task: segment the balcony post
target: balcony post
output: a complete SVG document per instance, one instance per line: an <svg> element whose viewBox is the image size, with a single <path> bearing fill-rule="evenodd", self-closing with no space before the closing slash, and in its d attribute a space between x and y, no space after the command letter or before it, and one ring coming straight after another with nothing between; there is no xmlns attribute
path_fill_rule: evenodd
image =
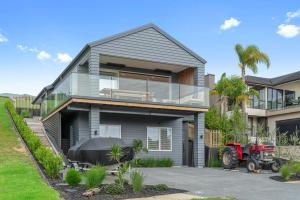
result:
<svg viewBox="0 0 300 200"><path fill-rule="evenodd" d="M89 77L89 96L94 97L99 97L99 83L100 65L100 54L97 52L92 48L91 49L88 63Z"/></svg>
<svg viewBox="0 0 300 200"><path fill-rule="evenodd" d="M205 165L205 153L204 134L204 112L194 113L194 163L195 167L204 167ZM200 87L204 87L204 64L196 68L194 68L194 83L195 85Z"/></svg>

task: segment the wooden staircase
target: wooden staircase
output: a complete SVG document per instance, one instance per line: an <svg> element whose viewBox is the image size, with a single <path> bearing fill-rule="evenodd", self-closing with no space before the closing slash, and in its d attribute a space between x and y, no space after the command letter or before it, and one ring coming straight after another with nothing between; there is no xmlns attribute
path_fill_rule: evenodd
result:
<svg viewBox="0 0 300 200"><path fill-rule="evenodd" d="M26 118L24 119L26 123L31 129L40 139L42 143L43 144L51 149L54 153L59 154L58 150L55 147L47 135L42 122L41 121L39 117L34 117L32 118Z"/></svg>

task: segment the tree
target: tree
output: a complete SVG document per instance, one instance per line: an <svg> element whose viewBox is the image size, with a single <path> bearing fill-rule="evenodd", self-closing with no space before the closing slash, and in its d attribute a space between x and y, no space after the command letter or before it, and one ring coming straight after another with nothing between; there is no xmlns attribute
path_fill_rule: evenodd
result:
<svg viewBox="0 0 300 200"><path fill-rule="evenodd" d="M211 95L218 95L220 96L219 100L221 105L221 114L225 113L226 109L225 109L228 103L233 106L237 104L238 105L239 105L243 102L247 102L252 95L259 96L258 92L256 90L252 89L248 89L247 85L245 83L240 77L236 76L226 77L226 73L223 73L220 80L216 83L215 89L210 92Z"/></svg>
<svg viewBox="0 0 300 200"><path fill-rule="evenodd" d="M269 69L270 64L270 60L267 54L261 51L260 51L258 47L254 45L250 45L245 48L240 44L238 44L235 46L235 50L238 56L239 60L239 66L241 69L241 76L243 81L245 82L246 67L247 68L248 68L255 74L257 73L258 69L257 65L260 63L261 63L265 64Z"/></svg>

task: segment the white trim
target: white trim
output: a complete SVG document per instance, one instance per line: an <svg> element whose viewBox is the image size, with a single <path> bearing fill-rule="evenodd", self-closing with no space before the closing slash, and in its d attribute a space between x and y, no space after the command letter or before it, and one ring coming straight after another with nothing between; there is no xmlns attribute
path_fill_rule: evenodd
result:
<svg viewBox="0 0 300 200"><path fill-rule="evenodd" d="M147 132L146 136L147 138L146 137L147 147L148 151L155 152L170 152L172 151L172 147L173 141L172 143L173 137L173 129L170 127L160 127L150 126L145 127L147 128L146 132ZM159 134L159 139L158 137L159 141L158 148L160 149L156 150L150 150L148 146L148 132L148 128L156 128L160 129L164 128L172 130L171 131L171 135L170 146L170 150L161 150L161 142L160 131Z"/></svg>
<svg viewBox="0 0 300 200"><path fill-rule="evenodd" d="M119 137L121 140L122 136L122 130L121 125L112 124L99 124L99 131L100 131L100 127L101 125L104 126L112 126L119 127L120 132L119 133ZM101 137L101 133L99 132L99 137ZM113 137L107 137L110 138L115 138Z"/></svg>

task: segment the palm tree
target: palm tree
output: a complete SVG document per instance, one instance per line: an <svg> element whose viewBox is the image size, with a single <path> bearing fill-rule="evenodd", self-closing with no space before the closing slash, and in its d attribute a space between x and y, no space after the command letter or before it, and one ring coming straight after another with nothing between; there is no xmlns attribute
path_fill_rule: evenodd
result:
<svg viewBox="0 0 300 200"><path fill-rule="evenodd" d="M244 102L246 103L249 99L250 96L257 96L259 95L257 91L253 89L248 89L247 85L245 83L240 77L236 76L226 77L226 73L223 73L220 80L216 83L215 87L216 88L211 91L210 90L210 95L219 95L219 101L221 106L221 110L220 113L223 114L226 112L226 107L229 102L233 105L239 105Z"/></svg>
<svg viewBox="0 0 300 200"><path fill-rule="evenodd" d="M261 63L265 64L269 69L270 64L270 60L267 54L261 51L260 51L258 47L254 45L250 45L245 48L240 44L238 44L235 46L235 50L238 56L239 60L239 66L241 69L241 76L243 81L245 82L246 67L247 68L248 68L255 74L257 73L258 69L257 65L260 63Z"/></svg>

